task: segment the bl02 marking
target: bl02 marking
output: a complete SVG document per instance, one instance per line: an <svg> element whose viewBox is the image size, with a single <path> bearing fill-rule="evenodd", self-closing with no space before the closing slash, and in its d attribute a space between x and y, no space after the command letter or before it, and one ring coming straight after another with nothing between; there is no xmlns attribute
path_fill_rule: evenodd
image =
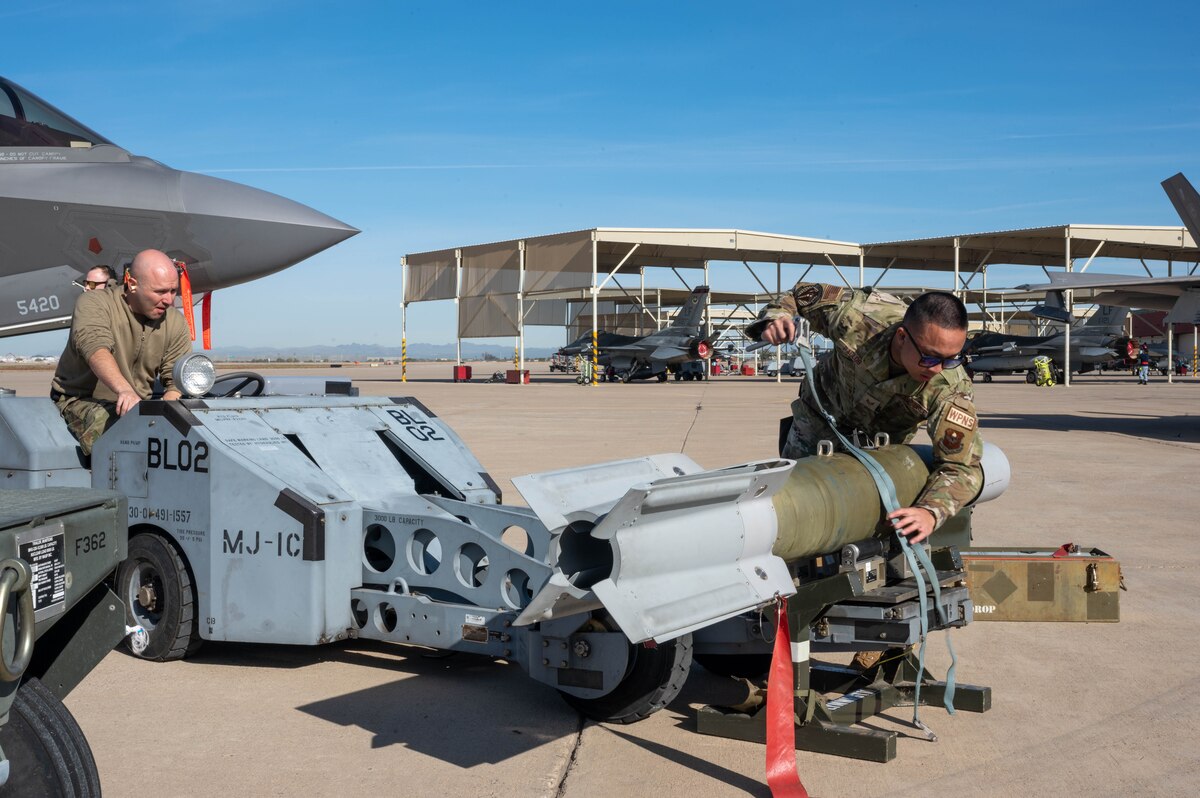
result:
<svg viewBox="0 0 1200 798"><path fill-rule="evenodd" d="M173 450L168 444L168 440L164 438L147 438L147 468L168 470L191 471L195 473L208 473L207 461L209 456L209 448L207 442L199 441L194 444L185 439L180 439Z"/></svg>
<svg viewBox="0 0 1200 798"><path fill-rule="evenodd" d="M402 425L410 435L419 441L442 441L446 439L438 434L437 430L428 423L426 419L414 418L407 413L394 409L390 409L386 412Z"/></svg>

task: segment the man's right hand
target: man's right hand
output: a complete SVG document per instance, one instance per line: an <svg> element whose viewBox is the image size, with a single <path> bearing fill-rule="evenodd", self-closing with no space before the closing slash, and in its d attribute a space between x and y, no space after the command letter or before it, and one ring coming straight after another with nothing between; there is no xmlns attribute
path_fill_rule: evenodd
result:
<svg viewBox="0 0 1200 798"><path fill-rule="evenodd" d="M763 331L760 339L774 345L789 343L794 339L796 328L791 316L782 316L771 321Z"/></svg>
<svg viewBox="0 0 1200 798"><path fill-rule="evenodd" d="M118 416L122 416L138 404L140 397L136 392L130 390L119 392L116 401L116 408Z"/></svg>

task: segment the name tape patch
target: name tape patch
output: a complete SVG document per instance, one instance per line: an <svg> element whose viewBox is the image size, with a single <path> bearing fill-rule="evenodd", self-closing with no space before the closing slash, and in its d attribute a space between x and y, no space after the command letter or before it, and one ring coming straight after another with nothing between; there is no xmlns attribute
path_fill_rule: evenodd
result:
<svg viewBox="0 0 1200 798"><path fill-rule="evenodd" d="M951 407L946 416L946 422L952 424L959 426L967 430L973 430L977 424L977 420L973 415L962 410L956 407Z"/></svg>

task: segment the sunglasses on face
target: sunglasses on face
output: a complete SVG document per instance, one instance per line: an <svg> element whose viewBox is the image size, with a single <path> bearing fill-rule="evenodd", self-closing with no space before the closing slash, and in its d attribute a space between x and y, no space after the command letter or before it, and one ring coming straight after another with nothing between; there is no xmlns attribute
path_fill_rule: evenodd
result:
<svg viewBox="0 0 1200 798"><path fill-rule="evenodd" d="M107 280L96 281L92 281L88 280L90 281L85 281L85 287L91 289L95 289L104 288L107 284Z"/></svg>
<svg viewBox="0 0 1200 798"><path fill-rule="evenodd" d="M900 327L905 331L906 337L918 355L918 363L921 368L933 368L940 365L943 369L952 369L962 364L964 358L961 352L951 357L946 358L939 356L934 356L926 355L917 345L910 332L906 328Z"/></svg>

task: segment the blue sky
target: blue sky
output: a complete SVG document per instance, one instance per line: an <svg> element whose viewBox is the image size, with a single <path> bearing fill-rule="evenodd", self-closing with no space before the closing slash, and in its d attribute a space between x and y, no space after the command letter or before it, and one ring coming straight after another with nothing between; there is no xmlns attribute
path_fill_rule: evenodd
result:
<svg viewBox="0 0 1200 798"><path fill-rule="evenodd" d="M432 3L376 1L232 0L73 3L29 1L1 7L2 73L136 154L279 193L359 227L364 233L279 275L217 293L213 306L216 345L399 344L400 255L431 249L598 226L729 227L865 242L1065 223L1179 224L1158 183L1178 170L1200 179L1200 57L1194 42L1200 16L1196 3L1023 2L995 3ZM410 307L409 341L452 342L453 306L433 303ZM66 335L59 333L4 340L0 351L58 352ZM714 288L752 289L739 267L714 270ZM993 270L989 286L1021 283L1031 273ZM560 344L561 330L531 333L530 344ZM895 275L895 283L915 284L918 275Z"/></svg>

